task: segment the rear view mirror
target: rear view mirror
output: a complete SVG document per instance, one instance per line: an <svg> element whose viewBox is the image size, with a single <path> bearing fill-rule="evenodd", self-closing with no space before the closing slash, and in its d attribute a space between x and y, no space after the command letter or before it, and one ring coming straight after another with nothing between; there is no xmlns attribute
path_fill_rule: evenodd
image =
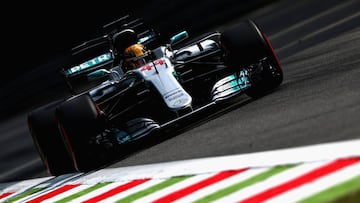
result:
<svg viewBox="0 0 360 203"><path fill-rule="evenodd" d="M189 36L187 31L183 31L179 33L170 38L170 45L174 45L188 38Z"/></svg>

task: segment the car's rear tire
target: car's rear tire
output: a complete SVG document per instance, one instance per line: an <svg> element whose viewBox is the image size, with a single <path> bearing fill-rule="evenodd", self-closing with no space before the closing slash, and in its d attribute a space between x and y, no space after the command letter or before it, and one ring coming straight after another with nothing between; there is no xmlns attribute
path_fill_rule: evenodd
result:
<svg viewBox="0 0 360 203"><path fill-rule="evenodd" d="M92 142L93 137L94 138L104 131L105 125L103 121L100 117L100 112L92 100L89 95L85 94L66 101L61 104L57 107L57 113L60 125L61 131L67 145L70 150L75 167L80 172L86 172L100 167L109 162L111 157L106 154L110 153L100 145Z"/></svg>
<svg viewBox="0 0 360 203"><path fill-rule="evenodd" d="M73 172L77 171L74 166L70 155L63 140L58 127L58 123L55 114L55 107L62 101L55 101L44 106L34 110L28 114L28 126L35 145L48 173L55 176Z"/></svg>
<svg viewBox="0 0 360 203"><path fill-rule="evenodd" d="M254 98L259 97L280 86L283 80L283 72L278 58L274 51L270 42L266 35L254 21L250 20L246 20L233 27L226 30L221 34L221 44L226 56L226 61L230 68L239 67L247 67L265 58L270 66L265 66L260 73L254 73L252 76L258 79L253 81L252 87L245 91L247 95Z"/></svg>

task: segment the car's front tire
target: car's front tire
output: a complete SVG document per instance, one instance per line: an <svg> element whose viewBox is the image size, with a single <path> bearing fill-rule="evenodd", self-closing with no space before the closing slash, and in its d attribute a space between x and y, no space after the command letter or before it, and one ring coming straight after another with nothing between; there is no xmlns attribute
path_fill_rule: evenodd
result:
<svg viewBox="0 0 360 203"><path fill-rule="evenodd" d="M254 21L250 20L246 20L233 27L230 28L222 32L220 40L223 51L224 50L226 62L230 68L245 68L258 63L263 59L265 59L269 66L264 66L260 72L256 72L251 75L252 83L252 87L245 91L247 95L254 98L259 97L276 88L283 82L283 73L281 65L277 56L269 40L266 35Z"/></svg>
<svg viewBox="0 0 360 203"><path fill-rule="evenodd" d="M28 114L28 126L35 145L42 160L47 170L50 174L55 176L73 172L77 171L74 166L70 155L63 140L58 127L58 123L57 119L55 115L55 109L57 105L61 103L61 101L55 101L44 106L34 110Z"/></svg>
<svg viewBox="0 0 360 203"><path fill-rule="evenodd" d="M89 95L85 94L68 100L57 107L57 114L58 116L62 134L71 153L75 167L80 172L86 172L100 167L109 162L111 157L107 155L108 151L100 144L94 143L95 139L94 138L100 135L105 129L105 124L101 117L99 110Z"/></svg>

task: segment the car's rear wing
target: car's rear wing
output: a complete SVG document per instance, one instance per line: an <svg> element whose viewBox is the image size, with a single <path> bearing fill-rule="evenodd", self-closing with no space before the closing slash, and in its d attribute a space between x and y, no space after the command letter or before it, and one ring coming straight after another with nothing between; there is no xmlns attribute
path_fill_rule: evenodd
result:
<svg viewBox="0 0 360 203"><path fill-rule="evenodd" d="M110 69L113 65L113 56L110 47L109 42L106 37L100 37L86 42L82 44L73 48L69 57L65 68L61 70L61 74L63 77L71 93L74 94L84 91L96 85L95 81L87 81L87 74L88 74L99 69Z"/></svg>
<svg viewBox="0 0 360 203"><path fill-rule="evenodd" d="M94 81L88 80L88 74L100 69L109 69L113 67L113 58L111 53L107 51L107 53L102 54L82 63L78 65L76 65L68 69L62 69L61 73L71 93L76 94L80 92L84 91L100 83L102 81Z"/></svg>
<svg viewBox="0 0 360 203"><path fill-rule="evenodd" d="M145 45L150 45L155 39L159 39L160 34L146 24L141 18L131 19L129 15L126 15L103 26L102 28L104 33L102 36L92 39L72 48L71 50L72 56L85 51L88 49L91 49L100 45L106 43L109 49L113 49L112 44L112 36L117 33L125 29L131 29L135 31L139 40L139 43L143 43Z"/></svg>
<svg viewBox="0 0 360 203"><path fill-rule="evenodd" d="M100 68L103 68L110 65L112 62L113 58L111 53L109 52L108 52L101 55L95 57L78 65L74 66L69 69L65 69L64 72L65 76L68 77L75 77L76 75L80 75L86 73L92 72Z"/></svg>
<svg viewBox="0 0 360 203"><path fill-rule="evenodd" d="M160 34L150 27L139 18L135 19L131 19L129 15L126 15L103 26L104 33L102 36L86 41L81 44L76 46L71 49L71 55L67 67L61 70L61 73L65 80L65 81L71 92L75 94L83 91L97 84L93 81L88 81L86 75L99 69L109 69L113 67L114 63L114 56L113 51L112 36L118 32L125 29L133 29L137 34L138 42L143 44L150 49L157 46L157 41L160 37Z"/></svg>

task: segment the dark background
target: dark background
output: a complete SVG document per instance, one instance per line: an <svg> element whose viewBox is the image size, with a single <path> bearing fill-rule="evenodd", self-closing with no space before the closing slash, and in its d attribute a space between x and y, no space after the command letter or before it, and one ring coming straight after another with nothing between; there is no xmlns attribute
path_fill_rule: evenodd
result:
<svg viewBox="0 0 360 203"><path fill-rule="evenodd" d="M6 50L12 50L6 53L15 60L14 64L5 70L13 77L6 77L0 83L8 82L14 77L13 73L19 73L26 72L37 66L39 66L54 60L68 51L72 47L85 41L101 34L101 26L122 16L128 14L142 18L162 31L166 34L175 32L184 29L195 29L199 30L207 26L204 22L204 18L212 18L211 22L218 24L224 20L245 11L250 7L259 5L267 0L250 1L250 0L237 1L233 0L213 1L209 0L191 1L169 1L159 0L149 1L142 0L138 1L127 1L125 6L108 2L100 2L76 6L71 3L65 3L61 1L54 1L37 5L32 3L28 5L22 3L21 7L15 3L9 5L11 11L9 15L4 17L5 25L3 27L6 37L3 38L4 42L8 46Z"/></svg>
<svg viewBox="0 0 360 203"><path fill-rule="evenodd" d="M125 6L118 2L99 2L78 5L61 1L56 1L37 3L25 3L13 2L3 9L9 11L8 15L3 17L2 30L3 30L2 45L3 52L7 55L2 57L3 63L0 84L0 120L16 114L20 110L56 99L52 93L56 92L61 97L65 95L58 92L64 92L66 88L58 72L64 65L69 56L69 50L79 44L94 37L102 35L102 26L127 14L141 18L147 23L151 24L165 36L169 36L183 30L187 30L192 35L203 31L206 27L220 25L227 20L273 1L274 0L245 0L241 1L233 0L224 0L220 1L204 0L192 1L188 0L178 1L155 0L151 1L140 0L142 1L127 1Z"/></svg>

